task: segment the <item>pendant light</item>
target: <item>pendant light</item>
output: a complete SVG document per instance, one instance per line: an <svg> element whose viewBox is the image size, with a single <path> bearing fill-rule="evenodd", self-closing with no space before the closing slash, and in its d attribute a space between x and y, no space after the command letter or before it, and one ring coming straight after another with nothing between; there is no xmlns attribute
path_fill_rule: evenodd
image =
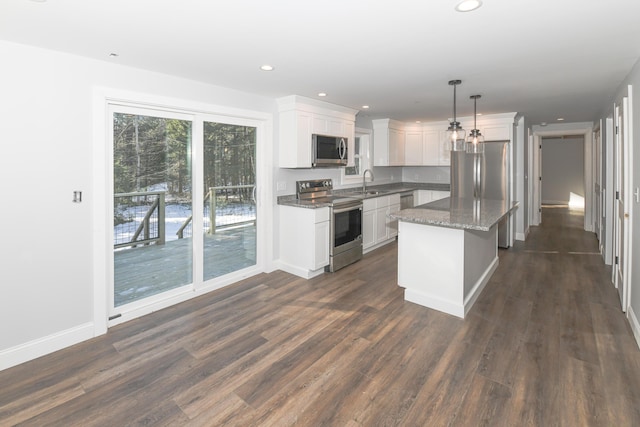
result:
<svg viewBox="0 0 640 427"><path fill-rule="evenodd" d="M471 130L468 136L466 148L467 153L474 154L480 154L484 153L484 137L481 133L477 128L476 120L477 116L476 104L477 100L482 96L480 95L473 95L469 98L474 100L474 129Z"/></svg>
<svg viewBox="0 0 640 427"><path fill-rule="evenodd" d="M453 110L453 120L447 130L446 137L450 144L451 151L465 151L465 131L456 120L456 86L461 84L461 80L452 80L448 83L454 87Z"/></svg>

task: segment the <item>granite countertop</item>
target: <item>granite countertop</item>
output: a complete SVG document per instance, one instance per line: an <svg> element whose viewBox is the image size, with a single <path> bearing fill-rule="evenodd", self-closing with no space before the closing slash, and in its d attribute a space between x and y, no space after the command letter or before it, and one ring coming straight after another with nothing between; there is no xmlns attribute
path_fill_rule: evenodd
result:
<svg viewBox="0 0 640 427"><path fill-rule="evenodd" d="M391 218L403 221L452 228L482 231L488 231L505 216L518 207L519 202L512 202L509 206L505 200L478 199L468 198L445 198L409 209L402 210L390 215Z"/></svg>
<svg viewBox="0 0 640 427"><path fill-rule="evenodd" d="M409 192L419 190L450 191L450 185L445 183L393 183L395 184L372 185L368 184L366 187L369 194L363 195L361 192L362 186L339 189L334 189L332 193L335 196L358 199L364 199L387 196L392 194ZM297 199L295 194L277 197L277 204L281 205L312 209L330 206L328 203L320 203ZM376 194L369 193L376 192Z"/></svg>

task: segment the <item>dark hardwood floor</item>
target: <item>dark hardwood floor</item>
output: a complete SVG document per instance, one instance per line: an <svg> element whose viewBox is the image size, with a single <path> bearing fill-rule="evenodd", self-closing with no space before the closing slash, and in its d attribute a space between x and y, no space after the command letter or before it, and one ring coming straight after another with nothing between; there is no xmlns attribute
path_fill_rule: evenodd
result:
<svg viewBox="0 0 640 427"><path fill-rule="evenodd" d="M0 372L0 425L65 426L183 425L194 426L546 426L640 426L640 353L621 309L607 270L597 252L595 235L582 231L583 216L561 208L543 210L543 226L533 227L528 240L500 253L500 266L465 320L403 301L403 290L396 285L396 244L371 252L360 262L334 273L307 281L282 272L267 273L110 329L109 334L7 370Z"/></svg>

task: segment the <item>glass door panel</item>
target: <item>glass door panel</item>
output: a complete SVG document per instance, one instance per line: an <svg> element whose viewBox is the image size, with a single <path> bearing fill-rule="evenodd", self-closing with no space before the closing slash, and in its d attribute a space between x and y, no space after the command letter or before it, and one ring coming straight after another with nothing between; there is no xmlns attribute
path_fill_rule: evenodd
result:
<svg viewBox="0 0 640 427"><path fill-rule="evenodd" d="M114 248L114 307L130 304L193 283L193 264L191 223L192 213L191 147L192 133L192 121L116 112L113 115L113 124Z"/></svg>
<svg viewBox="0 0 640 427"><path fill-rule="evenodd" d="M203 128L204 193L203 222L204 241L203 246L204 255L203 270L204 281L252 266L256 265L256 239L257 215L255 199L256 183L256 139L257 133L255 127L205 121Z"/></svg>

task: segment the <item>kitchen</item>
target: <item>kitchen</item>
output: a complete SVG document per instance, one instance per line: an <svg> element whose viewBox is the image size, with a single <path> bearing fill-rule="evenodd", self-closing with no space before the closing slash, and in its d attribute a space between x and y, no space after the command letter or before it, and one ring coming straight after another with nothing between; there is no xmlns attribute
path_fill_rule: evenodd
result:
<svg viewBox="0 0 640 427"><path fill-rule="evenodd" d="M405 159L399 163L396 150L368 164L376 179L366 185L449 184L449 167L437 159L433 145L422 145L422 157L415 154L418 131L424 138L427 125L439 120L438 132L448 128L452 102L447 81L460 76L464 81L458 102L460 114L471 120L470 95L482 93L480 104L485 115L517 110L523 114L515 130L513 200L519 201L514 232L516 240L526 240L536 206L527 206L533 190L529 149L540 135L573 131L575 122L591 138L592 131L602 132L600 151L587 142L587 151L603 163L617 109L634 105L629 88L639 85L637 2L588 3L487 1L477 12L459 13L447 2L407 2L373 6L368 1L340 2L331 0L311 5L281 1L217 2L123 2L50 2L26 0L3 2L0 15L0 49L3 59L2 98L4 150L0 158L5 206L2 212L4 235L0 323L6 326L0 335L0 369L6 369L94 338L111 337L108 328L135 324L125 317L110 319L107 309L111 243L110 174L105 98L173 111L188 109L191 115L213 113L221 118L250 118L258 123L259 223L262 227L257 265L251 272L257 290L264 286L259 275L277 272L281 255L278 197L296 195L296 181L330 178L336 191L360 186L363 179L343 173L343 169L281 168L277 98L297 94L358 110L353 129L374 153L375 139L374 120L387 120L388 135L405 137ZM248 279L244 272L207 284L201 282L172 301L197 297ZM599 181L588 188L585 217L589 218L591 192L611 199L612 188ZM628 312L640 312L636 274L627 278L634 286ZM310 294L316 278L294 282ZM638 215L634 216L633 241L638 248ZM624 117L639 129L637 101L634 115ZM617 331L637 325L631 314ZM261 64L275 60L273 71L261 71ZM385 228L372 248L393 233ZM636 155L628 168L640 176ZM161 306L145 307L145 314L160 312ZM425 190L417 196L431 198L436 190ZM56 367L60 359L56 363L40 365L45 372ZM575 372L583 366L571 365L565 372ZM385 252L395 245L386 243L378 249ZM318 31L330 21L332 31ZM637 265L637 250L630 259Z"/></svg>
<svg viewBox="0 0 640 427"><path fill-rule="evenodd" d="M451 208L451 218L455 209L464 216L469 212L469 227L494 232L494 236L479 252L493 253L490 267L474 273L483 277L465 278L479 283L465 284L464 309L445 309L463 318L498 265L497 246L509 248L514 242L515 217L510 213L519 204L512 201L512 154L518 117L515 113L483 116L479 124L475 117L457 122L454 110L452 125L471 128L476 141L479 137L487 147L487 154L466 154L466 149L453 151L441 123L405 124L391 120L374 120L373 150L358 158L358 162L375 165L434 164L440 165L454 164L449 167L454 189L444 183L399 182L373 185L374 174L370 168L362 170L362 186L336 189L333 180L325 175L321 179L297 181L295 194L278 197L280 221L280 269L308 278L334 271L359 260L366 252L396 240L400 223L401 228L413 206L444 199ZM347 154L355 152L354 112L346 109L339 113L340 107L296 96L280 99L280 165L293 168L314 168L328 175L329 168L345 168L353 165L354 159ZM407 289L408 300L434 308L443 306L427 301L439 301L438 288L445 287L458 268L456 258L463 260L465 249L459 249L446 264L451 265L449 273L436 271L443 259L437 255L445 242L440 241L439 246L434 245L430 255L415 260L416 266L408 277L405 268L399 270L399 285L406 287L408 283L430 283L432 297L416 297L415 285ZM425 239L408 241L416 232L398 236L404 253L425 253L418 248ZM494 223L478 228L485 220L485 207L496 200L499 211ZM472 216L474 204L482 205L482 212ZM412 201L401 210L400 198ZM502 220L498 239L497 220ZM421 268L431 259L436 260L426 268ZM399 266L405 266L406 260L399 259ZM430 222L440 227L444 221ZM483 133L491 138L485 142ZM502 174L493 178L497 170ZM376 172L386 169L378 166ZM330 130L327 123L334 123Z"/></svg>

